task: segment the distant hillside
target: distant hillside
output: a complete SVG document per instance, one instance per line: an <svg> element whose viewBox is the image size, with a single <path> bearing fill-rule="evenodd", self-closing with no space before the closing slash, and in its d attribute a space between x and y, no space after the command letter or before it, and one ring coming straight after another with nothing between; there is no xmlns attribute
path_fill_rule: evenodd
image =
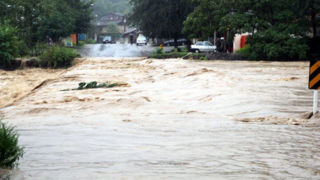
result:
<svg viewBox="0 0 320 180"><path fill-rule="evenodd" d="M110 13L116 13L127 14L130 10L129 0L95 0L93 8L94 9L94 13L93 14L97 17L95 18L99 18L106 15Z"/></svg>

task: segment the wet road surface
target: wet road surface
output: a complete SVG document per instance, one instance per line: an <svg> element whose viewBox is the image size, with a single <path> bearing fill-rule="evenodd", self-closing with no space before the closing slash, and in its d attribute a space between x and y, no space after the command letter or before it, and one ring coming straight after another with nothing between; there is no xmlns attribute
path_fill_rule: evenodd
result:
<svg viewBox="0 0 320 180"><path fill-rule="evenodd" d="M164 60L155 60L140 58L86 58L70 70L49 81L25 98L8 107L0 109L5 121L16 126L20 134L21 145L25 146L26 153L12 179L162 179L320 179L320 129L316 126L310 127L304 126L304 120L299 116L312 109L312 92L307 89L308 62L266 62L186 61L178 59ZM118 87L110 89L95 89L79 91L60 91L67 88L76 88L78 83L94 81L103 82L108 81L127 82L130 87ZM263 121L258 123L243 123L242 120L255 121ZM297 123L303 124L298 126L291 125Z"/></svg>

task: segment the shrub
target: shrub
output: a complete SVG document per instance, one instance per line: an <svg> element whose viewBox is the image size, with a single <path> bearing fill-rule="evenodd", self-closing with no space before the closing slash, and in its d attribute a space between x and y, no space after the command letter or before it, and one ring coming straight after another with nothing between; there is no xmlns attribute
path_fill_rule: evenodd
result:
<svg viewBox="0 0 320 180"><path fill-rule="evenodd" d="M12 127L7 126L3 123L0 122L0 168L7 169L11 169L18 165L18 161L23 155L23 148L18 145L18 135L14 128Z"/></svg>
<svg viewBox="0 0 320 180"><path fill-rule="evenodd" d="M79 41L77 46L84 46L86 43L83 41Z"/></svg>
<svg viewBox="0 0 320 180"><path fill-rule="evenodd" d="M235 52L238 54L241 55L242 58L249 59L250 55L250 46L248 45L242 48Z"/></svg>
<svg viewBox="0 0 320 180"><path fill-rule="evenodd" d="M21 57L29 55L30 51L30 50L26 44L26 42L25 44L22 40L21 42L20 40L18 48L20 58Z"/></svg>
<svg viewBox="0 0 320 180"><path fill-rule="evenodd" d="M207 60L209 59L205 56L201 56L200 59L201 60Z"/></svg>
<svg viewBox="0 0 320 180"><path fill-rule="evenodd" d="M43 54L43 52L50 48L50 45L48 43L42 42L37 42L35 46L33 48L33 55L38 56L42 54Z"/></svg>
<svg viewBox="0 0 320 180"><path fill-rule="evenodd" d="M10 26L6 24L1 24L0 22L0 68L3 68L8 69L12 68L12 62L18 54L18 53L19 42L17 36L17 32L16 28Z"/></svg>
<svg viewBox="0 0 320 180"><path fill-rule="evenodd" d="M282 31L276 27L271 27L264 31L258 32L248 38L248 44L250 44L249 50L247 49L249 55L248 59L259 60L298 60L307 58L307 53L309 49L305 38L298 36L290 35L290 33L286 31Z"/></svg>
<svg viewBox="0 0 320 180"><path fill-rule="evenodd" d="M96 44L96 40L92 39L88 39L87 42L89 44Z"/></svg>
<svg viewBox="0 0 320 180"><path fill-rule="evenodd" d="M155 54L154 54L149 58L160 59L176 58L180 58L185 56L189 53L187 52L173 52L169 53Z"/></svg>
<svg viewBox="0 0 320 180"><path fill-rule="evenodd" d="M166 53L162 50L164 49L158 48L152 52L153 57L154 56L164 54Z"/></svg>
<svg viewBox="0 0 320 180"><path fill-rule="evenodd" d="M59 46L45 50L44 52L40 58L40 63L42 67L50 67L54 68L69 67L71 66L74 59L79 56L75 50L70 48L62 47L57 47Z"/></svg>

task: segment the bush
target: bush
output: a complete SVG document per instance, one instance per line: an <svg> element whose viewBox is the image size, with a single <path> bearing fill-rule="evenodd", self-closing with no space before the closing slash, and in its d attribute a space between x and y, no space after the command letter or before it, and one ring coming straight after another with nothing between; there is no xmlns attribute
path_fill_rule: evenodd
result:
<svg viewBox="0 0 320 180"><path fill-rule="evenodd" d="M21 57L28 56L30 52L30 50L26 44L26 42L25 44L22 40L21 42L20 40L18 48L20 58Z"/></svg>
<svg viewBox="0 0 320 180"><path fill-rule="evenodd" d="M242 48L235 52L238 54L241 55L242 58L249 59L250 55L250 46L248 45Z"/></svg>
<svg viewBox="0 0 320 180"><path fill-rule="evenodd" d="M59 68L64 67L69 67L71 66L74 59L79 56L75 50L70 48L62 47L57 47L59 46L45 50L44 52L40 58L40 65L43 67Z"/></svg>
<svg viewBox="0 0 320 180"><path fill-rule="evenodd" d="M42 54L48 49L50 48L50 45L48 43L42 42L37 42L35 46L33 47L33 51L32 55L34 56L38 56Z"/></svg>
<svg viewBox="0 0 320 180"><path fill-rule="evenodd" d="M158 48L152 52L152 56L161 55L166 53L162 50L164 49Z"/></svg>
<svg viewBox="0 0 320 180"><path fill-rule="evenodd" d="M201 56L200 59L201 60L207 60L209 59L205 56Z"/></svg>
<svg viewBox="0 0 320 180"><path fill-rule="evenodd" d="M307 57L307 53L309 49L305 38L297 36L290 35L287 31L282 31L276 27L272 27L266 30L258 32L248 38L248 44L250 44L249 49L246 49L247 53L249 54L248 59L257 60L305 60Z"/></svg>
<svg viewBox="0 0 320 180"><path fill-rule="evenodd" d="M18 54L19 41L18 40L17 36L17 32L16 28L10 26L6 24L1 24L0 22L0 68L11 69L12 67L12 62Z"/></svg>
<svg viewBox="0 0 320 180"><path fill-rule="evenodd" d="M154 54L149 58L160 59L176 58L180 58L185 56L189 53L187 52L173 52L169 53L155 54Z"/></svg>
<svg viewBox="0 0 320 180"><path fill-rule="evenodd" d="M79 41L77 46L84 46L86 43L83 41Z"/></svg>
<svg viewBox="0 0 320 180"><path fill-rule="evenodd" d="M0 168L7 169L11 169L17 166L18 165L18 161L23 155L23 148L18 146L18 135L14 129L13 127L6 126L5 124L0 122Z"/></svg>
<svg viewBox="0 0 320 180"><path fill-rule="evenodd" d="M88 39L87 42L89 44L96 44L96 40L92 39Z"/></svg>

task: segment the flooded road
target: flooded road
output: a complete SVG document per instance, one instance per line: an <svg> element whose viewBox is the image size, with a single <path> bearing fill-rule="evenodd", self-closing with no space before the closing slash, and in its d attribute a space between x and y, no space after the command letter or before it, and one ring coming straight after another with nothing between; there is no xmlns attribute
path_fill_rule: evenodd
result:
<svg viewBox="0 0 320 180"><path fill-rule="evenodd" d="M12 179L63 179L208 179L320 179L320 128L316 126L307 126L307 120L302 118L303 114L312 110L312 91L307 89L308 63L297 62L194 61L177 59L157 60L141 58L89 58L81 60L76 66L44 84L26 97L10 106L0 109L5 122L16 126L20 134L20 142L25 148L26 153ZM92 81L102 82L111 81L128 83L129 87L117 87L109 89L93 89L78 91L61 91L61 90L78 87L78 83Z"/></svg>
<svg viewBox="0 0 320 180"><path fill-rule="evenodd" d="M148 45L138 46L135 44L91 44L93 45L88 44L80 48L79 51L82 57L141 57L150 56L155 48Z"/></svg>

